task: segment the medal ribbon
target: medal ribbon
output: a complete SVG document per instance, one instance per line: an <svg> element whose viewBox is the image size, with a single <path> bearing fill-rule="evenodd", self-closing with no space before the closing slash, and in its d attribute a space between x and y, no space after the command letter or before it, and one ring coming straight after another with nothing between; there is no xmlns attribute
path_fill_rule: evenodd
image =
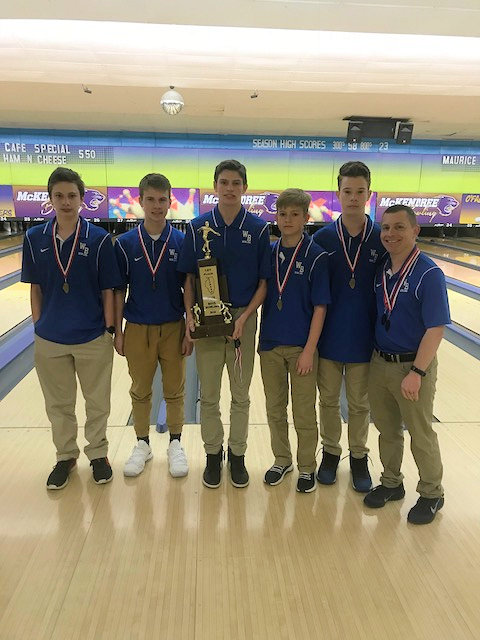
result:
<svg viewBox="0 0 480 640"><path fill-rule="evenodd" d="M147 263L152 275L152 281L155 281L156 274L158 270L166 250L170 237L172 231L172 227L170 226L169 232L163 246L159 256L156 262L155 266L153 266L147 251L143 238L141 231L141 225L138 225L137 228L139 238L142 249Z"/></svg>
<svg viewBox="0 0 480 640"><path fill-rule="evenodd" d="M55 258L59 269L64 277L64 281L67 282L67 278L69 273L78 244L80 232L81 222L79 217L77 222L77 226L74 239L72 247L67 264L66 268L64 268L60 259L60 255L56 239L58 224L56 219L52 226L52 240Z"/></svg>
<svg viewBox="0 0 480 640"><path fill-rule="evenodd" d="M276 277L277 287L279 295L280 300L288 280L292 268L297 255L301 246L303 242L304 237L303 235L301 239L297 245L293 254L282 282L280 282L280 278L279 271L280 273L279 262L279 254L280 240L278 240L276 250Z"/></svg>
<svg viewBox="0 0 480 640"><path fill-rule="evenodd" d="M341 222L341 217L339 217L336 222L336 231L343 249L344 254L348 265L354 279L354 272L357 265L360 254L361 248L365 238L367 229L367 219L365 218L364 226L362 234L362 237L353 262L351 261L347 250Z"/></svg>
<svg viewBox="0 0 480 640"><path fill-rule="evenodd" d="M387 264L385 264L382 274L383 295L385 311L386 316L390 316L396 303L399 292L411 270L412 270L421 251L415 246L403 264L398 275L398 279L394 285L390 297L387 290L387 280L386 278Z"/></svg>

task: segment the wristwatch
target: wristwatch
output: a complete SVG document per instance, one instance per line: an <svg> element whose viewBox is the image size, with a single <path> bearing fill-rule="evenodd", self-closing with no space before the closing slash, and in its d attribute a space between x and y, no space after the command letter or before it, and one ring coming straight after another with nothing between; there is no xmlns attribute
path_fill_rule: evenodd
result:
<svg viewBox="0 0 480 640"><path fill-rule="evenodd" d="M424 377L426 376L426 372L420 369L413 365L411 367L411 371L413 371L418 374L422 377Z"/></svg>
<svg viewBox="0 0 480 640"><path fill-rule="evenodd" d="M106 327L106 331L113 336L115 335L115 326L113 325Z"/></svg>

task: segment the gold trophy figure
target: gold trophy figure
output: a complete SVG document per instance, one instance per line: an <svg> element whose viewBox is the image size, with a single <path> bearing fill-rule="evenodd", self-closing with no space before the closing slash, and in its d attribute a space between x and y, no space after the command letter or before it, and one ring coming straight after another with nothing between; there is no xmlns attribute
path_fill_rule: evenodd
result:
<svg viewBox="0 0 480 640"><path fill-rule="evenodd" d="M219 236L221 235L220 233L211 228L207 220L204 225L197 230L202 233L202 238L204 242L202 249L204 253L204 259L211 259L210 245L211 239L208 237L209 233Z"/></svg>

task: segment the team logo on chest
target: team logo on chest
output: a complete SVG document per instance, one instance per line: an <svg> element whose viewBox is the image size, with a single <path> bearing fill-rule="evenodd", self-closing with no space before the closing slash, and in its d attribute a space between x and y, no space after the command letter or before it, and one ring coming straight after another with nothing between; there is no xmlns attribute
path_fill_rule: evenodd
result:
<svg viewBox="0 0 480 640"><path fill-rule="evenodd" d="M297 275L303 275L304 273L304 266L302 262L300 261L296 261L295 264L295 269L294 274Z"/></svg>
<svg viewBox="0 0 480 640"><path fill-rule="evenodd" d="M79 248L78 255L85 257L87 257L89 253L89 248L85 242L80 242L79 244Z"/></svg>
<svg viewBox="0 0 480 640"><path fill-rule="evenodd" d="M169 248L169 261L176 262L178 261L178 252L174 249L176 248Z"/></svg>
<svg viewBox="0 0 480 640"><path fill-rule="evenodd" d="M247 230L242 230L242 244L248 244L250 245L252 241L252 237L249 231Z"/></svg>
<svg viewBox="0 0 480 640"><path fill-rule="evenodd" d="M409 284L408 280L405 280L405 281L400 289L400 293L407 293L409 290Z"/></svg>
<svg viewBox="0 0 480 640"><path fill-rule="evenodd" d="M372 248L371 250L370 248L370 254L369 261L370 263L374 263L377 261L378 257L378 253L376 249Z"/></svg>

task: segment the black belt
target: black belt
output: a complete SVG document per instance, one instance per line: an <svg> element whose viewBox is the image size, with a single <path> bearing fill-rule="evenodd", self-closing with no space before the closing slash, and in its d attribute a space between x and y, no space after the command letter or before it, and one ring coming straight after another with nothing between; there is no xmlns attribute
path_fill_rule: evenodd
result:
<svg viewBox="0 0 480 640"><path fill-rule="evenodd" d="M376 349L376 351L385 361L390 362L402 363L403 362L413 362L415 359L417 354L416 352L395 354L391 353L387 353Z"/></svg>

